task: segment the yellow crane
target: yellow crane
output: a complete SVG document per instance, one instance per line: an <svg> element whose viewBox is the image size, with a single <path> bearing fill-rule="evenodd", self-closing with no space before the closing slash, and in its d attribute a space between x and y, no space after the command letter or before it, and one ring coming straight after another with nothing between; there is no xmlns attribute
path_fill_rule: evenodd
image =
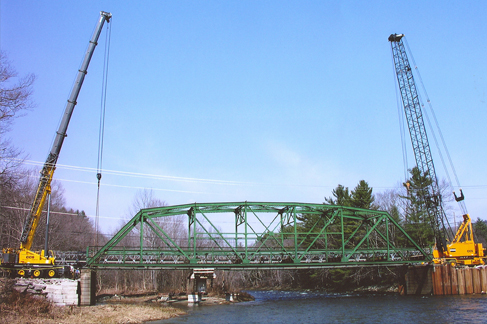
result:
<svg viewBox="0 0 487 324"><path fill-rule="evenodd" d="M53 145L40 173L40 177L39 182L32 206L26 218L20 240L20 246L18 249L14 248L7 248L3 249L3 257L0 261L1 268L7 270L12 274L20 276L46 277L53 277L57 275L60 266L56 266L55 257L52 252L47 251L47 243L45 250L37 251L31 251L33 241L46 200L50 194L51 190L51 184L59 155L73 111L89 65L102 29L105 22L109 22L112 16L111 14L102 11L96 27L90 42L82 64L77 75L77 78L69 98L58 130Z"/></svg>
<svg viewBox="0 0 487 324"><path fill-rule="evenodd" d="M483 245L482 243L475 243L473 232L471 219L468 213L463 215L463 222L459 227L451 243L447 244L446 250L441 253L438 249L434 249L433 254L435 264L436 263L446 263L444 262L468 265L482 265L486 263Z"/></svg>

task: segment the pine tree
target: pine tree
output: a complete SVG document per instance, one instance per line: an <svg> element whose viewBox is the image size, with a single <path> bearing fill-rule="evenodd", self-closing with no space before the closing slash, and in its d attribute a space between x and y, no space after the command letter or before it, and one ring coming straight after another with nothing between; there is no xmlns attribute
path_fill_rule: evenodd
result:
<svg viewBox="0 0 487 324"><path fill-rule="evenodd" d="M344 187L343 185L339 184L338 185L335 189L333 189L332 193L335 198L331 197L327 198L325 196L325 202L326 202L331 205L348 206L350 206L350 203L351 199L348 187Z"/></svg>
<svg viewBox="0 0 487 324"><path fill-rule="evenodd" d="M431 186L432 180L428 173L422 173L417 166L410 170L411 177L407 182L403 184L407 189L408 195L400 197L408 200L408 206L406 212L406 218L405 223L406 230L413 239L422 247L428 247L434 244L434 235L433 228L427 213L426 205L430 203L429 187Z"/></svg>
<svg viewBox="0 0 487 324"><path fill-rule="evenodd" d="M477 218L477 219L473 224L473 228L475 236L476 241L485 244L487 243L487 221Z"/></svg>
<svg viewBox="0 0 487 324"><path fill-rule="evenodd" d="M378 209L374 204L375 198L372 192L373 190L368 184L365 180L361 180L351 193L350 198L350 206L353 207L367 209Z"/></svg>

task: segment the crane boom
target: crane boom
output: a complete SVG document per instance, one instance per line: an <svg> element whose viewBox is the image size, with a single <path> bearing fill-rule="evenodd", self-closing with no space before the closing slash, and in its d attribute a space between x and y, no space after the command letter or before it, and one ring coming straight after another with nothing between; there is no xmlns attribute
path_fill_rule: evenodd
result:
<svg viewBox="0 0 487 324"><path fill-rule="evenodd" d="M412 71L405 49L402 39L404 35L400 34L393 34L388 37L391 44L396 74L409 131L413 149L417 167L423 174L431 178L432 182L428 189L428 193L429 197L425 197L426 203L424 207L434 231L435 236L437 240L437 248L441 251L445 250L446 241L448 234L445 224L446 215L443 209L441 195L425 126L420 102Z"/></svg>
<svg viewBox="0 0 487 324"><path fill-rule="evenodd" d="M467 265L485 263L482 244L474 242L470 216L465 213L464 221L453 238L451 233L443 206L442 198L430 148L419 96L414 79L413 74L402 39L404 34L391 34L388 39L391 45L395 70L411 140L417 167L423 174L431 179L431 183L428 187L423 206L433 230L436 240L436 248L433 253L435 263L450 262L455 262ZM454 197L458 201L463 200L463 192L460 197Z"/></svg>
<svg viewBox="0 0 487 324"><path fill-rule="evenodd" d="M90 62L103 26L105 22L109 22L112 14L102 11L93 35L90 42L82 64L79 70L76 81L74 85L66 106L65 111L50 152L40 173L40 177L38 186L35 197L23 229L21 236L21 250L24 249L30 250L36 230L42 211L47 196L50 191L50 186L55 168L72 114L81 88Z"/></svg>

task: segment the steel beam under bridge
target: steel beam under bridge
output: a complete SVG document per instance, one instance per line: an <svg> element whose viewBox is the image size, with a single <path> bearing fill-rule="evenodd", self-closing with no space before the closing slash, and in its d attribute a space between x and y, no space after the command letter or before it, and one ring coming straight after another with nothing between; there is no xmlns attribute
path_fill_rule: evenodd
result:
<svg viewBox="0 0 487 324"><path fill-rule="evenodd" d="M385 265L400 265L431 260L431 255L420 248L387 212L323 204L254 202L238 202L234 203L199 203L142 209L116 234L102 247L87 247L87 266L94 269L191 269L203 267L222 269L339 267Z"/></svg>

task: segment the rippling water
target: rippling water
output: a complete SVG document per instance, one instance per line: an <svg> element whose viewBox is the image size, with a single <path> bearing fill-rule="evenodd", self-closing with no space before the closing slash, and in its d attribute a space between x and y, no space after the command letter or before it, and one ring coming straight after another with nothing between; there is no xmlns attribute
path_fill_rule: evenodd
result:
<svg viewBox="0 0 487 324"><path fill-rule="evenodd" d="M167 320L158 321L150 323L212 323L345 323L469 323L487 323L487 295L429 297L380 295L346 295L309 292L261 291L248 291L255 297L255 301L239 303L228 305L202 305L185 308L189 315Z"/></svg>

